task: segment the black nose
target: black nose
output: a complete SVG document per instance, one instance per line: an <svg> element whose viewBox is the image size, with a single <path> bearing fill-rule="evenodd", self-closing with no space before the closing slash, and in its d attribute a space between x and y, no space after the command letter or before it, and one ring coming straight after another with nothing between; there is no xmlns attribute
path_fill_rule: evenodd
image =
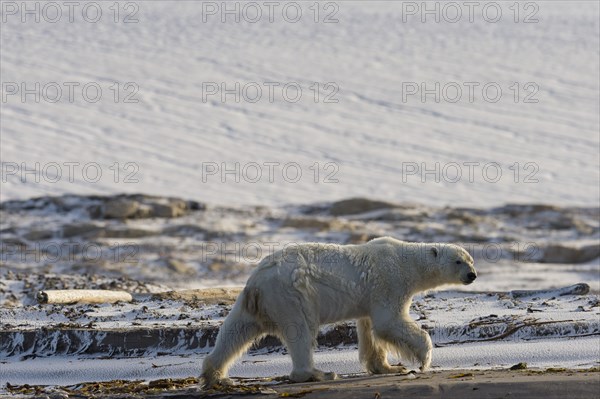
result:
<svg viewBox="0 0 600 399"><path fill-rule="evenodd" d="M475 273L471 272L467 274L467 276L470 281L474 281L476 279L477 275Z"/></svg>

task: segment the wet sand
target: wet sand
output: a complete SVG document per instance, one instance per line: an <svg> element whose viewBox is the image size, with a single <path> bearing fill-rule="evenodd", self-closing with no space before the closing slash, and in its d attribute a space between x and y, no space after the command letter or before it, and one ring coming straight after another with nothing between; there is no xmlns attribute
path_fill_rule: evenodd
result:
<svg viewBox="0 0 600 399"><path fill-rule="evenodd" d="M19 386L7 386L8 392L17 397L43 393L61 394L70 397L92 396L97 398L142 397L157 399L244 397L248 396L270 398L292 397L313 398L376 398L422 398L426 399L443 398L481 399L486 398L523 398L530 399L597 398L600 391L600 367L578 370L559 368L509 370L511 369L433 371L422 373L412 372L406 375L347 376L334 381L290 384L284 377L255 379L251 378L234 378L235 385L207 390L202 388L200 379L196 378L154 380L149 382L116 380L97 383L92 382L65 387Z"/></svg>
<svg viewBox="0 0 600 399"><path fill-rule="evenodd" d="M518 371L500 370L479 371L475 370L434 372L423 374L417 374L411 379L401 376L375 376L341 380L327 383L319 383L282 385L274 387L280 396L293 395L306 392L305 398L448 398L476 399L489 398L542 398L546 399L557 398L598 398L600 390L600 374L597 370L593 372L568 370L553 372L538 370L522 370Z"/></svg>

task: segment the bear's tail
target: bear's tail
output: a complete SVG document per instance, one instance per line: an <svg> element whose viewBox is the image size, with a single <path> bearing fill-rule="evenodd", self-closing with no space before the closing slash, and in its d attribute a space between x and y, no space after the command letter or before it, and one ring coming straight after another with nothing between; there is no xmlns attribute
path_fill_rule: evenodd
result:
<svg viewBox="0 0 600 399"><path fill-rule="evenodd" d="M251 288L247 286L244 289L240 298L243 303L243 307L249 314L257 316L261 313L260 311L261 307L260 304L261 298L261 294L259 289L255 287Z"/></svg>

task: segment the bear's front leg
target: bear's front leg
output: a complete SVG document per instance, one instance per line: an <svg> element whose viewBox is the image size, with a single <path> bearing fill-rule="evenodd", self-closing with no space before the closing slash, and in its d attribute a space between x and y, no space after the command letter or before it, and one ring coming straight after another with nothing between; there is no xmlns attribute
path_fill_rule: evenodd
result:
<svg viewBox="0 0 600 399"><path fill-rule="evenodd" d="M419 363L421 371L425 371L430 367L433 347L431 339L428 333L420 328L421 327L407 315L404 317L395 316L386 311L380 312L372 320L376 337L395 347L402 356Z"/></svg>
<svg viewBox="0 0 600 399"><path fill-rule="evenodd" d="M357 320L357 326L359 350L359 359L369 373L374 374L406 373L407 369L401 365L390 365L387 358L388 353L383 342L375 338L370 318L367 317Z"/></svg>

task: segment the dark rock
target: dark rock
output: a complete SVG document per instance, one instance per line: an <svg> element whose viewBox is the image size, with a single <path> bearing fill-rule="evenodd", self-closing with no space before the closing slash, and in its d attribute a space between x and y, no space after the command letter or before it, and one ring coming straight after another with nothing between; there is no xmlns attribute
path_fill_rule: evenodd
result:
<svg viewBox="0 0 600 399"><path fill-rule="evenodd" d="M596 244L578 247L570 246L566 246L559 244L551 244L543 249L543 254L539 262L550 263L585 263L597 259L600 255L600 245Z"/></svg>
<svg viewBox="0 0 600 399"><path fill-rule="evenodd" d="M284 220L281 226L301 229L307 229L330 230L339 230L343 228L343 223L338 220L332 219L301 218L299 217L291 217Z"/></svg>
<svg viewBox="0 0 600 399"><path fill-rule="evenodd" d="M33 241L46 240L51 238L54 236L54 232L50 230L42 229L39 230L35 229L28 232L23 235L27 240Z"/></svg>
<svg viewBox="0 0 600 399"><path fill-rule="evenodd" d="M419 223L429 220L432 216L430 212L426 210L422 209L410 208L397 208L388 210L383 210L370 217L362 219L365 220L369 220L391 222L396 222Z"/></svg>
<svg viewBox="0 0 600 399"><path fill-rule="evenodd" d="M196 273L195 269L184 262L176 259L170 258L165 261L166 266L170 269L180 274L192 275Z"/></svg>
<svg viewBox="0 0 600 399"><path fill-rule="evenodd" d="M87 207L87 211L91 219L98 219L102 217L103 216L102 207L101 205L92 205Z"/></svg>
<svg viewBox="0 0 600 399"><path fill-rule="evenodd" d="M180 237L191 236L201 234L205 234L209 231L197 225L189 224L183 224L179 225L174 225L166 227L161 232L166 235Z"/></svg>
<svg viewBox="0 0 600 399"><path fill-rule="evenodd" d="M325 203L321 203L319 204L301 205L297 206L297 210L302 214L309 215L326 214L329 213L330 205L331 204Z"/></svg>
<svg viewBox="0 0 600 399"><path fill-rule="evenodd" d="M475 225L483 223L483 218L481 216L475 215L465 211L454 210L450 210L447 214L448 219L460 221L461 224L466 225Z"/></svg>
<svg viewBox="0 0 600 399"><path fill-rule="evenodd" d="M159 235L157 234L160 232L151 230L136 228L126 227L113 227L107 228L104 232L104 237L109 238L140 238Z"/></svg>
<svg viewBox="0 0 600 399"><path fill-rule="evenodd" d="M205 210L206 208L207 207L203 204L199 202L195 201L188 201L188 209L193 211L200 210Z"/></svg>
<svg viewBox="0 0 600 399"><path fill-rule="evenodd" d="M510 370L523 370L527 369L527 363L523 362L520 362L510 367Z"/></svg>
<svg viewBox="0 0 600 399"><path fill-rule="evenodd" d="M491 210L494 213L499 213L506 214L512 216L517 216L530 215L538 212L553 211L560 211L559 207L553 205L541 204L508 204L502 207L498 207Z"/></svg>
<svg viewBox="0 0 600 399"><path fill-rule="evenodd" d="M391 208L397 207L397 205L388 202L378 201L362 198L353 198L339 201L333 203L329 211L331 215L337 216L342 215L349 215L358 214L380 209Z"/></svg>
<svg viewBox="0 0 600 399"><path fill-rule="evenodd" d="M122 198L117 198L108 201L104 204L103 213L105 218L112 219L122 219L134 217L140 206L139 202L130 199Z"/></svg>
<svg viewBox="0 0 600 399"><path fill-rule="evenodd" d="M12 236L8 236L10 237L2 237L0 240L0 245L2 249L2 252L6 255L11 252L8 247L12 247L12 249L15 249L15 247L27 247L27 243L20 238L18 237Z"/></svg>
<svg viewBox="0 0 600 399"><path fill-rule="evenodd" d="M64 225L62 231L62 237L67 238L78 236L89 238L90 237L101 237L103 234L103 227L92 223L74 223L70 224Z"/></svg>
<svg viewBox="0 0 600 399"><path fill-rule="evenodd" d="M179 200L173 200L165 204L163 203L155 203L151 204L152 212L152 217L170 218L179 217L185 215L187 209L187 205L185 201Z"/></svg>

